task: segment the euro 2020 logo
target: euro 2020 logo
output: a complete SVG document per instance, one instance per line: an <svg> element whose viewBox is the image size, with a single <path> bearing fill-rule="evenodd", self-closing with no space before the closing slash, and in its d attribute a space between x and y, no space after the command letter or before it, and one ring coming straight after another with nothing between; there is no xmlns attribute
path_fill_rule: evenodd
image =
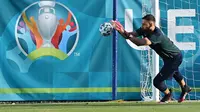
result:
<svg viewBox="0 0 200 112"><path fill-rule="evenodd" d="M64 5L60 3L53 1L41 1L32 4L26 8L25 9L19 17L16 24L15 33L17 44L20 50L21 50L23 54L32 60L35 60L41 57L46 56L52 56L62 60L66 59L73 51L75 48L78 42L79 34L79 30L77 21L75 17L71 11Z"/></svg>

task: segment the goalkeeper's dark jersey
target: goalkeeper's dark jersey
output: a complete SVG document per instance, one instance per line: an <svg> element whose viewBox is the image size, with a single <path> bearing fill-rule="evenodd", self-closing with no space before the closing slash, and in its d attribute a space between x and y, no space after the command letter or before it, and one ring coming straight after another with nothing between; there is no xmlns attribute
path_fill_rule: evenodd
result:
<svg viewBox="0 0 200 112"><path fill-rule="evenodd" d="M139 37L140 36L147 37L151 42L152 44L149 46L153 49L154 49L157 54L163 59L165 59L172 58L180 53L180 52L179 48L175 45L174 44L168 37L164 35L160 29L156 27L154 31L155 32L153 32L149 34L146 33L140 28L137 30L136 31Z"/></svg>

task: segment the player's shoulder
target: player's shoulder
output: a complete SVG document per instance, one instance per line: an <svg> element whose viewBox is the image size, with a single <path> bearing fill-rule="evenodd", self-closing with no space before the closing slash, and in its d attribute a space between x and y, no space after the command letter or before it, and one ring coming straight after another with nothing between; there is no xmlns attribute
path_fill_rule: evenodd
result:
<svg viewBox="0 0 200 112"><path fill-rule="evenodd" d="M160 28L156 27L154 31L154 35L157 37L164 37L164 34Z"/></svg>

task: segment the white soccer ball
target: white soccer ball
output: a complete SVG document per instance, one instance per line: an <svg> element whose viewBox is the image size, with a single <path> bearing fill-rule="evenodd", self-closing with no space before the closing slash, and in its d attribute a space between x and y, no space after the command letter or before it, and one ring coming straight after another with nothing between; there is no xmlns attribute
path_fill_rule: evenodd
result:
<svg viewBox="0 0 200 112"><path fill-rule="evenodd" d="M108 36L112 34L113 28L112 24L108 22L104 22L106 23L101 24L99 30L102 36Z"/></svg>

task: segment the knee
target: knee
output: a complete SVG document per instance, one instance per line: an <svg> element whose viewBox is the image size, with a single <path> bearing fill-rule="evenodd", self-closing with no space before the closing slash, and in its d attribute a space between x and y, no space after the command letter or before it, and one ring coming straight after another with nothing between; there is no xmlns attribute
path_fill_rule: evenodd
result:
<svg viewBox="0 0 200 112"><path fill-rule="evenodd" d="M153 84L157 89L159 85L159 80L155 77L153 81Z"/></svg>
<svg viewBox="0 0 200 112"><path fill-rule="evenodd" d="M162 82L159 74L154 78L153 83L153 85L157 88L159 88Z"/></svg>
<svg viewBox="0 0 200 112"><path fill-rule="evenodd" d="M153 85L162 92L164 92L167 88L167 87L164 82L164 81L159 73L154 79L153 81Z"/></svg>

